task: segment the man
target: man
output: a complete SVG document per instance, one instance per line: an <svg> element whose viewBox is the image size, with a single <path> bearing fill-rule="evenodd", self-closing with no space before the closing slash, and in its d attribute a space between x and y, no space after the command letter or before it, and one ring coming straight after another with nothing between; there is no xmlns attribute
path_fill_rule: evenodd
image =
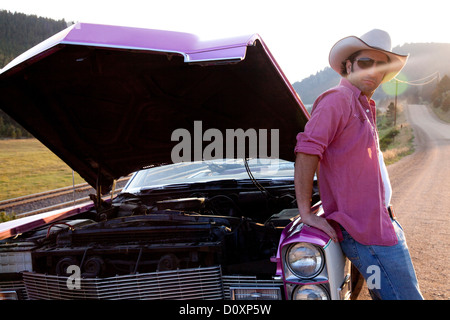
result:
<svg viewBox="0 0 450 320"><path fill-rule="evenodd" d="M385 31L375 29L358 38L353 36L342 39L336 43L330 51L329 60L331 67L342 76L340 84L322 94L314 103L311 118L304 131L298 134L296 147L295 182L298 207L303 223L321 229L330 236L333 241L340 241L343 251L366 279L373 299L422 299L413 267L401 227L396 220L390 207L391 187L382 154L379 148L378 134L376 126L376 110L375 103L371 98L378 85L394 78L404 66L408 57L391 52L391 39ZM310 212L312 187L313 180L316 169L318 173L320 191L324 212L323 218Z"/></svg>

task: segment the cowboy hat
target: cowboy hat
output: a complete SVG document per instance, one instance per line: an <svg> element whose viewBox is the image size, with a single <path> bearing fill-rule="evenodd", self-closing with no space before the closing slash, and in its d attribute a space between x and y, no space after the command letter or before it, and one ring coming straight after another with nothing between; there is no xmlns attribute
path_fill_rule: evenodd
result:
<svg viewBox="0 0 450 320"><path fill-rule="evenodd" d="M387 55L390 60L389 66L385 76L382 81L383 83L391 80L400 72L406 63L409 55L403 55L392 52L391 45L391 40L389 34L383 30L373 29L360 37L352 36L347 37L340 40L330 49L329 60L330 65L334 70L340 74L342 74L342 63L344 62L354 53L361 50L377 50Z"/></svg>

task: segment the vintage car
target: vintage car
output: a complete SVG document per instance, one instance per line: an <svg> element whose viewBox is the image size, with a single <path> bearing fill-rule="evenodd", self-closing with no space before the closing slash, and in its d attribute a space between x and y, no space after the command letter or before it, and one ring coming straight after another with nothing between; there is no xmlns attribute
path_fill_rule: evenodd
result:
<svg viewBox="0 0 450 320"><path fill-rule="evenodd" d="M258 34L214 41L202 41L192 34L116 26L77 23L26 52L7 65L0 73L0 107L64 161L97 190L89 203L0 223L0 296L14 299L167 299L304 300L351 299L358 295L361 278L343 255L339 245L321 231L303 224L298 214L293 183L296 135L303 129L310 115ZM110 198L102 197L115 188L115 180L133 174L121 192ZM312 196L312 209L321 214L320 198L316 186Z"/></svg>

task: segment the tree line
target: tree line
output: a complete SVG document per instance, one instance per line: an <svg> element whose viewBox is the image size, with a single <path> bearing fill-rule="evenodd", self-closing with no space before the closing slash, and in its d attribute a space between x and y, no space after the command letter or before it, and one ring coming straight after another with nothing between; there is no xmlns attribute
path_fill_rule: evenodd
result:
<svg viewBox="0 0 450 320"><path fill-rule="evenodd" d="M440 107L444 112L448 112L450 109L450 79L446 74L439 82L436 87L432 94L432 99L433 105L436 109Z"/></svg>
<svg viewBox="0 0 450 320"><path fill-rule="evenodd" d="M15 139L24 138L31 138L33 137L29 132L24 129L0 109L0 138L11 138Z"/></svg>
<svg viewBox="0 0 450 320"><path fill-rule="evenodd" d="M39 17L35 15L28 15L21 13L14 13L4 10L0 10L0 68L2 68L14 58L32 47L67 27L67 23L63 20L58 21L47 18Z"/></svg>

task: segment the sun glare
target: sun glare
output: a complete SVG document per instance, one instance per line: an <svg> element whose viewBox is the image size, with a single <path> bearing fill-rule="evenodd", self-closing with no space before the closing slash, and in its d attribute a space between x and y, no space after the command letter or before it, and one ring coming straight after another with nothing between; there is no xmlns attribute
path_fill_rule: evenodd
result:
<svg viewBox="0 0 450 320"><path fill-rule="evenodd" d="M404 74L400 73L395 78L388 82L382 84L382 89L387 95L391 96L400 95L405 92L408 88L408 84L407 83L408 79Z"/></svg>

